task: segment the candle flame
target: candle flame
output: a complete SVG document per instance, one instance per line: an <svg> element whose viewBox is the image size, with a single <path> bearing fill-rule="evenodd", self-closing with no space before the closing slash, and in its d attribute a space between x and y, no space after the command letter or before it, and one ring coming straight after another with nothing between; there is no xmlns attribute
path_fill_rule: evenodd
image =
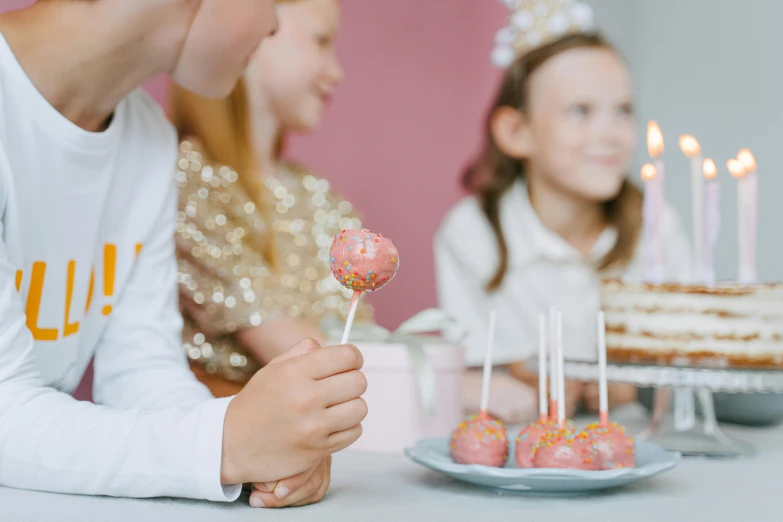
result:
<svg viewBox="0 0 783 522"><path fill-rule="evenodd" d="M664 150L664 142L661 130L656 121L651 121L648 123L647 140L648 150L651 157L656 158L663 154Z"/></svg>
<svg viewBox="0 0 783 522"><path fill-rule="evenodd" d="M643 165L641 169L641 177L644 182L655 180L657 177L657 170L655 166L651 163L646 163L648 164Z"/></svg>
<svg viewBox="0 0 783 522"><path fill-rule="evenodd" d="M750 174L755 173L757 169L756 161L754 156L750 150L746 148L740 150L737 156L737 160L742 164L746 172Z"/></svg>
<svg viewBox="0 0 783 522"><path fill-rule="evenodd" d="M712 159L708 158L704 160L703 167L703 173L704 177L708 180L714 180L717 176L717 167L715 163Z"/></svg>
<svg viewBox="0 0 783 522"><path fill-rule="evenodd" d="M701 148L700 144L696 138L691 135L685 135L680 136L679 140L679 144L682 151L687 157L692 158L698 156L701 152Z"/></svg>
<svg viewBox="0 0 783 522"><path fill-rule="evenodd" d="M746 173L745 167L743 165L739 160L731 159L727 161L727 166L732 176L736 179L741 179L745 177Z"/></svg>

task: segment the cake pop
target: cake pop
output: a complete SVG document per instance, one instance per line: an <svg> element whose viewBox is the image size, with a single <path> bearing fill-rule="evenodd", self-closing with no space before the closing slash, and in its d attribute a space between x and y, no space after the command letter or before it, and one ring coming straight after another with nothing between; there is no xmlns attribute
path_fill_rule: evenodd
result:
<svg viewBox="0 0 783 522"><path fill-rule="evenodd" d="M597 452L599 469L609 470L607 469L631 468L635 467L635 445L633 440L626 432L624 427L611 421L605 425L598 423L589 424L585 429L584 433Z"/></svg>
<svg viewBox="0 0 783 522"><path fill-rule="evenodd" d="M352 298L348 317L341 344L346 344L355 315L358 302L362 292L373 292L383 287L393 279L399 268L399 254L391 240L368 230L344 230L335 236L329 252L330 258L330 266L333 274L342 285L354 291Z"/></svg>
<svg viewBox="0 0 783 522"><path fill-rule="evenodd" d="M556 420L548 419L544 421L538 421L530 424L521 430L516 438L515 451L515 459L519 468L533 468L535 451L536 447L547 437L560 431ZM567 420L565 430L568 432L573 432L575 428L573 422Z"/></svg>
<svg viewBox="0 0 783 522"><path fill-rule="evenodd" d="M576 435L567 429L559 429L544 436L539 444L535 447L533 461L535 468L559 468L585 470L598 470L598 452L585 432Z"/></svg>
<svg viewBox="0 0 783 522"><path fill-rule="evenodd" d="M519 468L533 468L534 449L541 441L544 436L558 430L557 420L549 418L547 399L547 326L545 314L539 314L539 321L538 381L539 391L539 419L522 429L517 436L515 447L515 459ZM553 356L551 367L556 368L556 358ZM573 431L573 422L565 427ZM556 390L557 386L553 378L552 388ZM556 337L554 327L552 338Z"/></svg>
<svg viewBox="0 0 783 522"><path fill-rule="evenodd" d="M508 454L508 442L506 429L500 421L488 417L484 418L480 415L472 415L455 428L451 436L451 454L454 461L461 464L478 464L496 467L501 467L506 462Z"/></svg>
<svg viewBox="0 0 783 522"><path fill-rule="evenodd" d="M599 409L600 421L586 427L584 433L598 451L599 469L609 469L635 467L635 445L633 439L627 435L625 428L618 424L609 422L608 415L608 395L605 332L605 321L604 312L600 311L597 318L598 336L599 382Z"/></svg>
<svg viewBox="0 0 783 522"><path fill-rule="evenodd" d="M390 282L396 274L399 268L399 254L391 240L368 230L345 230L336 235L330 249L330 266L334 275L342 285L352 290L362 292L372 292L378 290Z"/></svg>
<svg viewBox="0 0 783 522"><path fill-rule="evenodd" d="M484 362L480 413L469 417L452 431L450 448L452 457L455 462L462 464L480 464L490 466L499 467L504 464L508 456L508 441L506 429L500 421L491 418L487 411L488 407L492 365L492 352L494 341L496 315L494 309L490 314L488 344Z"/></svg>

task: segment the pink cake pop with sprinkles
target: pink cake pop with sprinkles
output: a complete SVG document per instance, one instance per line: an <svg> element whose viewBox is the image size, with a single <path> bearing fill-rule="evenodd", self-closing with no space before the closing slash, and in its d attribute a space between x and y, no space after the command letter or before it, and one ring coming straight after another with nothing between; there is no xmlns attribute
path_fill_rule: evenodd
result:
<svg viewBox="0 0 783 522"><path fill-rule="evenodd" d="M472 415L455 428L451 436L450 448L453 460L460 464L477 464L496 467L502 467L508 458L508 441L506 429L500 421L491 418L487 413L492 366L492 349L494 342L495 323L496 319L494 310L490 315L488 348L485 357L482 387L481 407L479 415Z"/></svg>
<svg viewBox="0 0 783 522"><path fill-rule="evenodd" d="M460 464L477 464L494 467L502 467L506 461L508 454L508 444L506 428L500 421L479 415L472 415L455 428L451 436L451 454L454 461Z"/></svg>
<svg viewBox="0 0 783 522"><path fill-rule="evenodd" d="M549 418L547 395L547 329L547 323L545 314L539 314L539 325L538 380L539 388L539 420L528 425L519 432L515 442L515 459L519 468L533 468L534 450L545 436L558 430L557 420ZM573 423L567 423L566 429L573 430ZM553 357L552 366L556 366L556 361ZM555 384L553 379L553 389Z"/></svg>
<svg viewBox="0 0 783 522"><path fill-rule="evenodd" d="M529 468L536 467L535 457L537 449L543 444L551 444L555 441L573 434L575 428L573 422L565 418L565 404L562 340L562 313L554 307L550 310L550 334L552 338L550 345L552 375L551 386L551 395L557 397L554 406L554 416L550 416L546 406L546 378L539 380L539 420L524 429L519 433L515 450L515 457L519 468ZM547 349L547 343L545 338L546 324L546 319L543 315L539 317L539 374L546 376L546 364L541 362L542 358L546 359Z"/></svg>
<svg viewBox="0 0 783 522"><path fill-rule="evenodd" d="M590 470L599 470L597 451L589 437L586 433L582 432L576 435L565 429L559 429L544 436L542 440L535 448L533 461L536 468L552 468Z"/></svg>
<svg viewBox="0 0 783 522"><path fill-rule="evenodd" d="M608 421L608 389L606 365L605 321L604 312L600 311L598 315L598 321L599 385L599 422L588 425L583 432L598 452L598 464L600 469L635 468L635 445L633 439L627 435L625 428L618 424Z"/></svg>
<svg viewBox="0 0 783 522"><path fill-rule="evenodd" d="M346 344L355 315L358 302L362 292L371 292L379 290L389 283L395 277L400 265L399 254L391 240L363 228L362 230L344 230L335 236L329 252L330 258L330 267L333 274L342 285L354 291L351 303L349 314L341 344Z"/></svg>

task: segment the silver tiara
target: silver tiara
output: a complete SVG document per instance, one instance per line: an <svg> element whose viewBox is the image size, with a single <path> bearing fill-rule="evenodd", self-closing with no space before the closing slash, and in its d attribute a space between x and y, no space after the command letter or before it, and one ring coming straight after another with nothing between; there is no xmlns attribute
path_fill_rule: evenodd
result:
<svg viewBox="0 0 783 522"><path fill-rule="evenodd" d="M511 10L507 24L495 34L495 45L491 54L491 61L496 67L504 69L509 67L516 58L536 48L552 42L567 35L591 32L596 30L592 8L587 4L574 0L499 0Z"/></svg>

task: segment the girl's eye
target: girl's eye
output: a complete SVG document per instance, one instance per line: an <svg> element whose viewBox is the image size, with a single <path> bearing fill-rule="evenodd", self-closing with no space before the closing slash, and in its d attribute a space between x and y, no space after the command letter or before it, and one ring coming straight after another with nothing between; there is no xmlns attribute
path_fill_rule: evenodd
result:
<svg viewBox="0 0 783 522"><path fill-rule="evenodd" d="M618 108L618 114L624 117L631 117L634 115L634 111L633 107L630 103L628 104L624 104Z"/></svg>
<svg viewBox="0 0 783 522"><path fill-rule="evenodd" d="M569 114L572 116L580 119L589 116L590 112L590 107L586 104L581 104L572 107L569 111Z"/></svg>

